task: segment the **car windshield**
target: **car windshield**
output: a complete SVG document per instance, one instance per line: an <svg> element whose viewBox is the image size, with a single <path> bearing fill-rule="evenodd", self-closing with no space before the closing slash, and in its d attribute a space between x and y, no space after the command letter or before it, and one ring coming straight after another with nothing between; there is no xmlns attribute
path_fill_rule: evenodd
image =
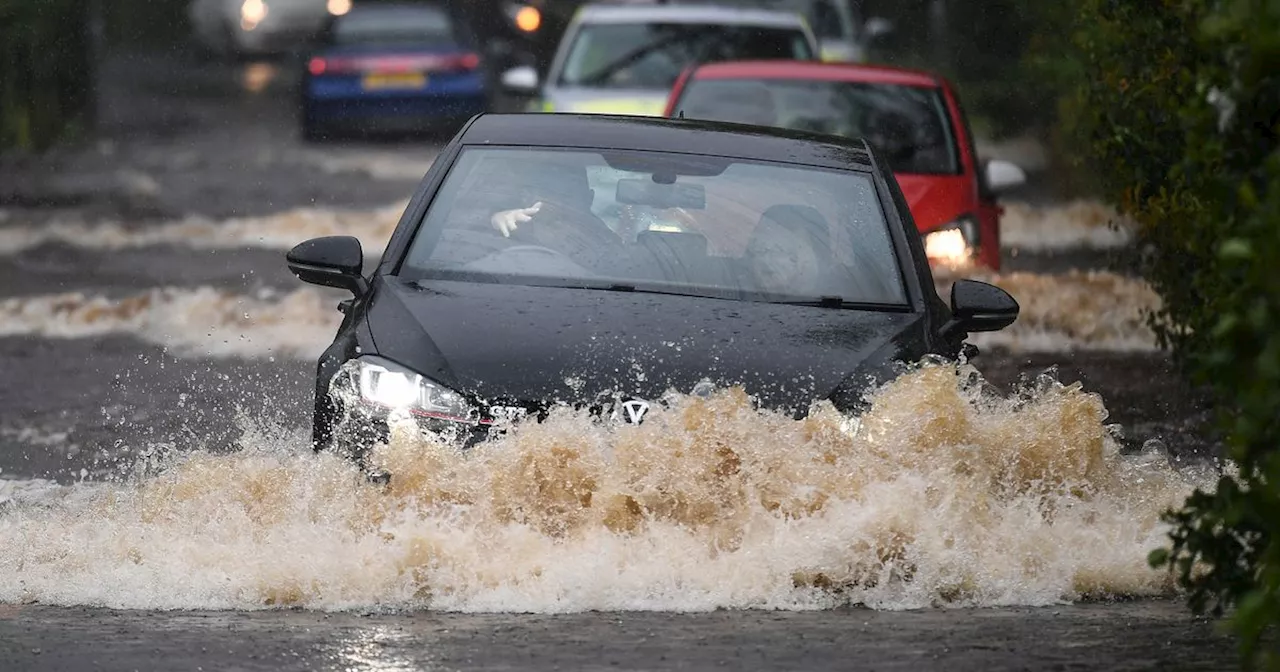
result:
<svg viewBox="0 0 1280 672"><path fill-rule="evenodd" d="M791 28L769 28L745 25L674 23L627 24L623 23L583 24L576 34L559 78L560 85L611 88L667 89L675 82L684 68L695 62L747 59L787 59L810 60L815 57L803 31Z"/></svg>
<svg viewBox="0 0 1280 672"><path fill-rule="evenodd" d="M956 136L940 89L900 85L788 79L695 79L688 83L675 107L675 113L691 118L784 127L866 139L878 150L896 173L913 174L960 174L960 166Z"/></svg>
<svg viewBox="0 0 1280 672"><path fill-rule="evenodd" d="M899 307L906 304L901 272L877 191L869 173L683 154L632 151L538 150L523 148L467 148L452 167L423 220L400 270L410 280L448 279L479 282L660 292L750 301L806 302L837 298L849 303Z"/></svg>
<svg viewBox="0 0 1280 672"><path fill-rule="evenodd" d="M408 7L357 7L335 21L331 31L331 43L338 45L378 45L405 44L452 45L458 41L454 22L447 9L429 4Z"/></svg>
<svg viewBox="0 0 1280 672"><path fill-rule="evenodd" d="M832 0L775 0L766 4L771 8L784 9L796 12L805 17L811 28L819 39L853 39L852 28L841 14Z"/></svg>

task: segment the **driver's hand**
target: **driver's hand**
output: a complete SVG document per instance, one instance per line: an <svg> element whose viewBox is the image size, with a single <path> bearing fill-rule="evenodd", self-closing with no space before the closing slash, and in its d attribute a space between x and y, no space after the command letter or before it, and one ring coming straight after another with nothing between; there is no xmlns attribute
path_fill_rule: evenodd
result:
<svg viewBox="0 0 1280 672"><path fill-rule="evenodd" d="M492 214L490 221L492 226L506 238L518 228L518 224L529 221L543 206L540 201L529 207L502 211Z"/></svg>

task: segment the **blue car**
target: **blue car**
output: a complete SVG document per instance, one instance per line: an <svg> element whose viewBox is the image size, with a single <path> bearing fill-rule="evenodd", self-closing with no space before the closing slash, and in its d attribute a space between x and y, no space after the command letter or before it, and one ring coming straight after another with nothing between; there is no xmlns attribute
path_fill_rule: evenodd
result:
<svg viewBox="0 0 1280 672"><path fill-rule="evenodd" d="M445 2L357 2L346 12L331 19L318 38L318 46L307 61L301 89L302 99L301 127L304 138L314 141L342 131L398 130L446 132L457 128L467 119L488 109L488 87L477 45L464 20Z"/></svg>

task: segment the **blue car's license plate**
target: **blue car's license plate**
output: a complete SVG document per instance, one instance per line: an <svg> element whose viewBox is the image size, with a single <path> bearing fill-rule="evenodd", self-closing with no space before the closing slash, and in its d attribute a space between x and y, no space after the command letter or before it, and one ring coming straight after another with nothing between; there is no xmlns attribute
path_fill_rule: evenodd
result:
<svg viewBox="0 0 1280 672"><path fill-rule="evenodd" d="M408 73L374 73L365 75L362 81L363 89L368 91L377 90L400 89L420 89L425 88L427 81L426 75L418 72Z"/></svg>

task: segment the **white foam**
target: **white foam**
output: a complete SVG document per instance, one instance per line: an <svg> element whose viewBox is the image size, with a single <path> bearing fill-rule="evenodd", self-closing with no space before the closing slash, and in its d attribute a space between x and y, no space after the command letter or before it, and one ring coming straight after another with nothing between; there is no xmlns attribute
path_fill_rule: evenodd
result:
<svg viewBox="0 0 1280 672"><path fill-rule="evenodd" d="M1072 249L1112 249L1126 246L1132 241L1135 223L1117 213L1114 208L1093 200L1078 200L1067 203L1047 206L1035 206L1019 202L1004 203L1005 212L1001 220L1001 245L1002 249L1031 252L1058 251Z"/></svg>
<svg viewBox="0 0 1280 672"><path fill-rule="evenodd" d="M0 336L35 335L53 338L79 338L128 333L171 349L177 356L252 356L316 357L332 340L342 315L335 309L340 294L305 287L286 294L263 293L252 297L206 287L192 289L162 288L115 300L73 293L0 300L0 310L6 317L0 324Z"/></svg>
<svg viewBox="0 0 1280 672"><path fill-rule="evenodd" d="M674 399L672 408L652 410L641 427L606 427L567 411L464 454L400 427L374 460L395 474L388 489L367 483L340 457L312 454L302 435L249 432L244 453L218 456L198 451L174 456L167 469L131 483L87 486L7 486L21 501L0 510L0 601L141 608L424 608L467 611L704 610L719 608L814 609L854 602L882 609L978 605L1040 605L1092 596L1168 594L1170 575L1146 566L1146 553L1165 541L1160 512L1214 479L1208 473L1175 471L1164 456L1123 457L1107 429L1102 401L1076 387L1045 384L1024 399L987 397L961 384L973 371L929 365L892 383L877 395L856 436L844 431L845 419L826 406L804 421L752 410L740 391Z"/></svg>
<svg viewBox="0 0 1280 672"><path fill-rule="evenodd" d="M1014 325L1001 331L973 334L969 339L977 345L998 346L1015 351L1043 351L1103 350L1130 352L1157 350L1157 340L1146 322L1148 314L1161 308L1160 296L1145 281L1106 271L1073 271L1061 274L1045 274L1018 272L1005 274L973 273L962 276L995 284L1009 292L1020 303L1020 314ZM938 283L939 296L950 296L950 280L941 278Z"/></svg>
<svg viewBox="0 0 1280 672"><path fill-rule="evenodd" d="M46 222L37 227L0 227L0 253L14 254L46 243L61 243L83 248L108 250L168 244L204 249L255 247L286 250L308 238L332 235L351 235L359 238L367 253L383 250L408 201L372 211L343 210L320 208L299 208L268 216L235 218L220 221L194 216L166 224L127 226L118 222L87 223L71 220Z"/></svg>

